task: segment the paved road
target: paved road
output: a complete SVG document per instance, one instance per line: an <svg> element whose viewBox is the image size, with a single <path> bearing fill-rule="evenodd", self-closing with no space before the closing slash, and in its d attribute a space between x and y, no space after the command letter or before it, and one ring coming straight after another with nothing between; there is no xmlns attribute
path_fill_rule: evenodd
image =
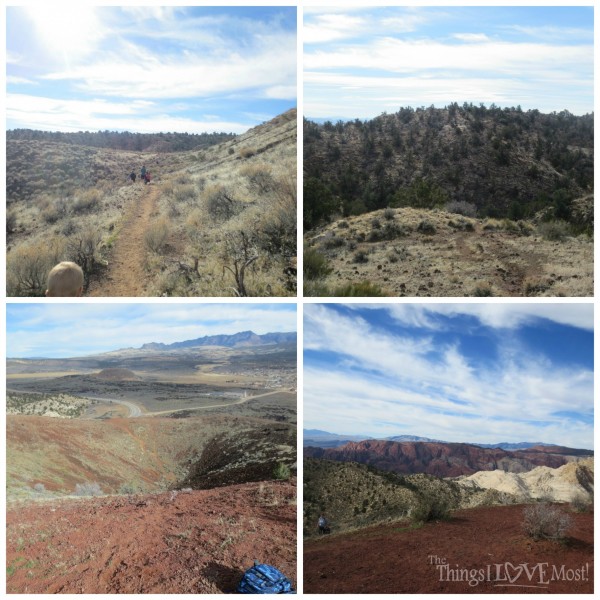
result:
<svg viewBox="0 0 600 600"><path fill-rule="evenodd" d="M282 393L286 393L295 394L295 392L291 392L287 389L280 389L269 392L252 396L243 397L237 400L223 404L215 404L207 406L168 410L164 411L150 412L145 413L144 416L156 416L180 412L202 410L215 408L232 406L242 404L255 399ZM140 417L142 416L139 406L130 401L92 397L86 396L87 399L105 402L113 402L127 407L130 411L129 418Z"/></svg>
<svg viewBox="0 0 600 600"><path fill-rule="evenodd" d="M239 399L225 404L217 404L206 406L192 408L178 409L150 413L146 413L146 416L155 416L179 412L202 410L215 408L232 406L242 404L255 399L282 393L286 393L295 394L295 392L291 392L287 389L281 389L257 395L245 397Z"/></svg>
<svg viewBox="0 0 600 600"><path fill-rule="evenodd" d="M134 403L129 401L113 399L85 396L86 399L91 400L95 400L108 403L114 403L122 405L128 408L131 413L127 416L130 418L141 417L142 413L140 407Z"/></svg>

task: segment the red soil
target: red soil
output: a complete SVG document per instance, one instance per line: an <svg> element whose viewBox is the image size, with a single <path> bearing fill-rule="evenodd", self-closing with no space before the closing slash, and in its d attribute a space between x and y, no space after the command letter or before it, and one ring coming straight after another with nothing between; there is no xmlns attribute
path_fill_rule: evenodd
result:
<svg viewBox="0 0 600 600"><path fill-rule="evenodd" d="M142 496L126 496L40 502L9 506L7 513L7 593L225 593L234 591L244 572L255 559L276 566L296 583L296 481L254 483L210 490Z"/></svg>
<svg viewBox="0 0 600 600"><path fill-rule="evenodd" d="M449 522L430 523L417 530L398 523L378 526L348 534L332 535L304 542L304 593L593 593L593 514L573 514L573 526L565 542L533 541L521 532L523 506L505 506L457 511ZM468 577L475 577L475 585L469 585Z"/></svg>

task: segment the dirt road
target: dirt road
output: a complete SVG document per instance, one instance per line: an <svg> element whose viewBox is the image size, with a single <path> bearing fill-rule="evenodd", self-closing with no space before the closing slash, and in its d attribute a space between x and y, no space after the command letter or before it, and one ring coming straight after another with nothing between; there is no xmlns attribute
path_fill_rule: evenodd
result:
<svg viewBox="0 0 600 600"><path fill-rule="evenodd" d="M147 295L146 290L146 276L144 266L144 261L146 253L144 238L156 209L159 188L152 185L142 187L140 196L130 197L129 205L124 216L122 227L115 242L109 261L108 268L100 281L93 281L88 289L87 296L98 297L134 297Z"/></svg>

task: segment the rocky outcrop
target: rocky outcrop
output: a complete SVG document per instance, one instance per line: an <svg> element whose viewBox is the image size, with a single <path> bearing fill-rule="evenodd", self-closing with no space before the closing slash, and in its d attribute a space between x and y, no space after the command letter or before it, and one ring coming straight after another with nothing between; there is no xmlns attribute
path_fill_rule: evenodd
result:
<svg viewBox="0 0 600 600"><path fill-rule="evenodd" d="M400 442L373 440L358 442L351 442L339 448L319 448L309 447L304 450L304 456L346 462L351 461L371 465L382 470L408 474L413 473L425 473L439 477L455 477L463 475L470 475L478 471L490 471L499 470L512 473L520 473L528 471L538 466L557 468L577 458L577 453L594 454L589 451L573 451L567 448L551 447L534 448L521 451L506 451L499 448L488 449L468 444L456 443Z"/></svg>
<svg viewBox="0 0 600 600"><path fill-rule="evenodd" d="M497 470L493 471L482 471L466 477L461 477L457 482L462 486L468 488L476 488L493 489L514 495L520 501L529 501L533 499L546 499L556 502L570 502L576 497L587 499L592 498L594 482L594 469L593 458L587 458L575 463L571 462L561 467L554 469L544 466L537 467L525 473L517 474Z"/></svg>

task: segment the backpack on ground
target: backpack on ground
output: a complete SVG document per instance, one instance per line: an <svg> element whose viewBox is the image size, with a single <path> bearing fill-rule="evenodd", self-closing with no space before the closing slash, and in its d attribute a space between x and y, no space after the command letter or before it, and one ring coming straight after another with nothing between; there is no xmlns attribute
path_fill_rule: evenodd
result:
<svg viewBox="0 0 600 600"><path fill-rule="evenodd" d="M295 593L292 588L291 582L277 569L271 565L261 564L255 561L255 565L246 571L237 589L237 593L256 594L291 594Z"/></svg>

